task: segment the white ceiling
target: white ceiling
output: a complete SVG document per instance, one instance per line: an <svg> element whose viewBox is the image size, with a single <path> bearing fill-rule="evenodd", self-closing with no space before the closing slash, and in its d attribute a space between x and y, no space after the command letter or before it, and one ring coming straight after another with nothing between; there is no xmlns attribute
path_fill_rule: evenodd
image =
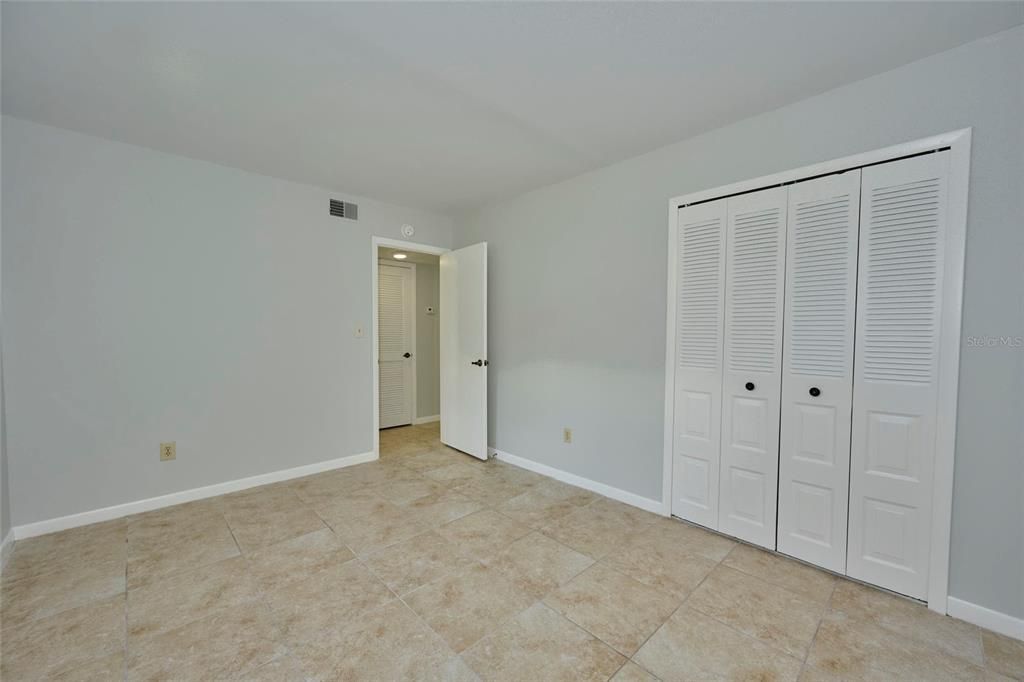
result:
<svg viewBox="0 0 1024 682"><path fill-rule="evenodd" d="M2 2L3 112L11 115L265 174L409 205L445 210L464 208L554 182L826 90L1024 22L1024 2L687 3L34 3Z"/></svg>

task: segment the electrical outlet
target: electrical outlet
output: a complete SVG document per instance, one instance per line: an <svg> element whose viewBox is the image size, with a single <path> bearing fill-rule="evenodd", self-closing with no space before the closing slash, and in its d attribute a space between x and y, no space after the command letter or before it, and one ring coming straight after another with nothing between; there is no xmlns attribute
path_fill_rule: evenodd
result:
<svg viewBox="0 0 1024 682"><path fill-rule="evenodd" d="M173 442L161 443L160 446L160 461L167 461L176 459L176 443L172 441Z"/></svg>
<svg viewBox="0 0 1024 682"><path fill-rule="evenodd" d="M568 444L572 442L572 429L567 427L563 428L563 442Z"/></svg>

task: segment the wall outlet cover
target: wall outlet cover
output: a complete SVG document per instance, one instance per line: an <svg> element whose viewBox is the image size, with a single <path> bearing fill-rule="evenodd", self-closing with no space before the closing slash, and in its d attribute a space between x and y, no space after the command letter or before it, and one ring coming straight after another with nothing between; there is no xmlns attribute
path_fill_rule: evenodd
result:
<svg viewBox="0 0 1024 682"><path fill-rule="evenodd" d="M563 429L563 442L567 444L572 442L572 429L567 427Z"/></svg>
<svg viewBox="0 0 1024 682"><path fill-rule="evenodd" d="M160 443L160 461L167 461L176 459L176 442L172 442Z"/></svg>

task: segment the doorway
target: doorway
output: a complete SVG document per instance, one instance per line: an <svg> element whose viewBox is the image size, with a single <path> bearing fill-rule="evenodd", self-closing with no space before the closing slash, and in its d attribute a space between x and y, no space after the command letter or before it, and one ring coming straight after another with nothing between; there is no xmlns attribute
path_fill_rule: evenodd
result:
<svg viewBox="0 0 1024 682"><path fill-rule="evenodd" d="M379 458L385 445L389 455L406 448L421 449L426 444L440 448L442 444L480 459L488 459L487 432L486 277L487 244L483 243L453 251L436 247L375 237L372 241L372 361L373 373L374 451Z"/></svg>

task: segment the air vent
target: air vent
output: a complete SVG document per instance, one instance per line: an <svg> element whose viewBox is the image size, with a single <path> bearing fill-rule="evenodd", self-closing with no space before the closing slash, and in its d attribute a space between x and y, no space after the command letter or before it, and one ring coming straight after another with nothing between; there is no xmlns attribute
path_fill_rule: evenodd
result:
<svg viewBox="0 0 1024 682"><path fill-rule="evenodd" d="M354 220L358 220L358 204L331 199L329 212L331 216L339 217Z"/></svg>

